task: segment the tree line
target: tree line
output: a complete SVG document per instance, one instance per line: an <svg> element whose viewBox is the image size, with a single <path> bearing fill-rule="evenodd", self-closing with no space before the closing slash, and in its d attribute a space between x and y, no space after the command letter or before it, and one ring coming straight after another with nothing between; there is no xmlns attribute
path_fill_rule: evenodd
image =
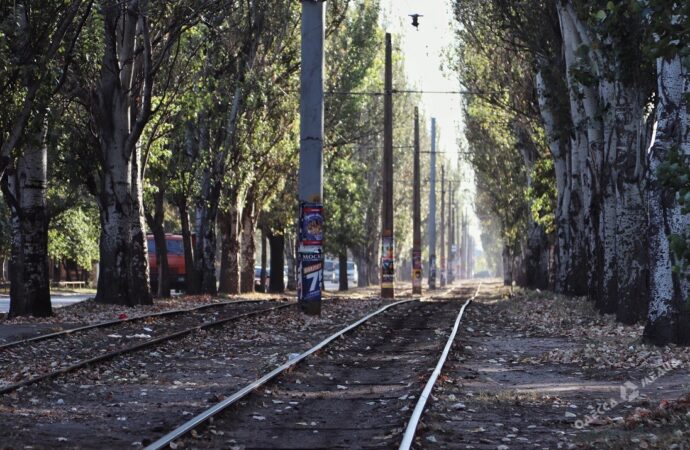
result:
<svg viewBox="0 0 690 450"><path fill-rule="evenodd" d="M167 2L105 0L47 1L18 0L0 2L0 93L6 101L0 109L0 172L6 209L2 231L9 239L11 315L51 315L48 256L74 259L86 267L97 258L99 267L96 301L131 306L150 304L155 296L170 296L165 233L174 231L182 235L189 294L245 293L254 289L255 237L259 232L271 245L271 290L283 291L283 259L293 266L299 133L300 3L289 0L178 0ZM380 183L383 119L381 96L350 94L382 91L383 39L377 0L332 0L327 3L325 161L326 250L342 259L351 253L358 264L360 285L378 282ZM395 100L395 164L401 179L411 179L413 112L418 97L408 94ZM411 247L411 186L398 182L395 189L396 240L400 255ZM150 289L146 234L153 234L158 264L158 285ZM394 62L396 88L407 86L400 54ZM428 134L423 132L422 143L428 145Z"/></svg>
<svg viewBox="0 0 690 450"><path fill-rule="evenodd" d="M602 313L613 314L625 324L646 319L645 338L656 343L690 343L690 309L688 302L690 223L689 209L690 103L690 5L670 0L623 0L619 1L579 0L454 0L455 18L460 25L455 62L462 83L477 94L467 101L467 136L471 162L477 174L478 208L483 224L503 241L502 258L506 281L541 287L549 286L560 292L590 298Z"/></svg>
<svg viewBox="0 0 690 450"><path fill-rule="evenodd" d="M151 304L154 296L170 296L165 233L173 231L182 235L188 294L235 294L254 290L255 238L258 233L271 244L270 290L283 291L283 258L292 269L287 284L293 284L299 132L300 3L289 0L179 0L167 2L97 0L35 2L20 0L0 3L0 92L6 101L0 109L0 170L4 203L0 231L8 244L1 251L10 261L10 315L51 315L49 258L70 259L87 268L97 259L99 271L96 301L131 306ZM379 282L381 157L383 145L383 97L357 94L382 91L384 33L379 24L379 3L375 0L330 0L327 5L326 53L325 170L326 251L345 261L350 253L358 263L360 286ZM395 100L396 224L398 254L407 254L411 244L411 189L413 112L419 96L405 94ZM158 264L157 285L150 289L146 234L153 234ZM393 61L397 89L408 87L399 53ZM428 133L422 132L422 144L428 146Z"/></svg>

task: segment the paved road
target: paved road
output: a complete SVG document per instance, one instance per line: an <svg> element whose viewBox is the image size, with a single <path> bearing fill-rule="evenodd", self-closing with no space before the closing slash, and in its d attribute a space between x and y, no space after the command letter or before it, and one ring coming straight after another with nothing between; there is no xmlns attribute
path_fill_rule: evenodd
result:
<svg viewBox="0 0 690 450"><path fill-rule="evenodd" d="M51 295L51 302L53 307L60 307L75 303L80 302L93 297L93 295L84 295L69 294L65 295ZM0 297L0 313L5 313L9 311L9 305L10 301L9 296L4 295Z"/></svg>

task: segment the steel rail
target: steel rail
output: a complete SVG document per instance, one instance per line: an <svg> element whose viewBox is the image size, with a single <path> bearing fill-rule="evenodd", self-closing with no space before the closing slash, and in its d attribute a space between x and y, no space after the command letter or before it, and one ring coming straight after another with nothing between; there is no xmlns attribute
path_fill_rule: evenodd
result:
<svg viewBox="0 0 690 450"><path fill-rule="evenodd" d="M219 306L223 306L243 303L266 302L269 300L254 299L250 300L237 300L225 302L210 303L191 308L166 311L123 319L101 322L51 333L43 334L33 337L14 341L0 345L0 351L23 344L32 343L83 331L100 328L104 328L118 325L118 324L134 322L151 318L171 316L208 309Z"/></svg>
<svg viewBox="0 0 690 450"><path fill-rule="evenodd" d="M144 450L157 450L165 448L176 439L181 437L246 396L256 389L262 386L285 371L321 349L335 340L392 307L412 302L419 301L416 299L406 299L385 306L330 336L315 346L283 364L256 380L247 385L232 395L184 423L175 429L147 446Z"/></svg>
<svg viewBox="0 0 690 450"><path fill-rule="evenodd" d="M474 295L465 302L461 308L455 321L454 326L439 360L435 368L426 384L424 389L420 395L406 428L399 450L409 450L412 445L415 433L428 399L441 372L456 336L461 321L466 308L477 296L481 287L481 282Z"/></svg>
<svg viewBox="0 0 690 450"><path fill-rule="evenodd" d="M112 359L122 354L129 353L153 346L160 343L188 335L196 331L207 329L223 325L229 322L235 321L243 318L250 317L296 305L296 301L287 304L281 305L241 314L211 322L206 322L199 325L130 346L123 348L79 362L69 366L10 385L0 388L0 395L2 395L32 384L77 370L90 365Z"/></svg>

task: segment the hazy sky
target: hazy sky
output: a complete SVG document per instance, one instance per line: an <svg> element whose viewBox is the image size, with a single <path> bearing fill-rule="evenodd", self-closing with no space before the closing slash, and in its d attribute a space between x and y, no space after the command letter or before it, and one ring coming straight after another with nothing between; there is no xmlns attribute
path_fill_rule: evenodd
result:
<svg viewBox="0 0 690 450"><path fill-rule="evenodd" d="M385 29L400 39L401 50L404 55L408 79L418 89L428 91L457 91L461 90L455 75L447 70L449 55L453 51L455 39L454 31L455 25L449 0L381 0L382 10L382 23ZM457 163L459 150L458 139L463 134L462 99L460 95L427 94L422 96L422 108L428 118L435 117L439 128L439 150L445 152L443 156L450 160L452 166ZM469 168L464 164L459 173L464 181L460 189L469 189L474 192L473 182ZM418 30L413 27L409 15L415 13L421 14ZM477 221L472 219L471 233L478 237ZM425 126L430 129L430 122ZM469 198L467 191L464 198Z"/></svg>

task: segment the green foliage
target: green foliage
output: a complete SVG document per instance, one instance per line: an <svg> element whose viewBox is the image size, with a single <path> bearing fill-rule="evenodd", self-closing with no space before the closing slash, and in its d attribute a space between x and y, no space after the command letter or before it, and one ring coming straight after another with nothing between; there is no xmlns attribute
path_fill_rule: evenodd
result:
<svg viewBox="0 0 690 450"><path fill-rule="evenodd" d="M526 18L520 10L527 4L546 9L540 2L477 2L457 0L455 4L456 19L464 25L459 34L457 69L462 85L480 94L466 98L466 132L470 153L469 161L475 172L477 193L475 201L475 210L484 227L498 234L505 248L517 251L522 244L531 215L548 232L553 232L554 186L553 166L549 166L546 141L534 95L533 64L523 46L510 44L514 36L506 37L506 30L499 27L503 19L513 24L527 42L536 36L537 24L525 23ZM481 236L487 244L494 241L490 235ZM528 190L529 174L532 178L532 187Z"/></svg>
<svg viewBox="0 0 690 450"><path fill-rule="evenodd" d="M533 220L538 224L542 226L547 234L556 232L555 215L555 210L557 198L557 191L555 181L554 164L551 158L546 157L538 160L532 170L531 177L532 184L527 190L526 194L530 207Z"/></svg>
<svg viewBox="0 0 690 450"><path fill-rule="evenodd" d="M98 211L93 207L80 206L64 211L51 221L48 234L48 253L51 258L58 260L66 259L73 260L82 268L90 269L92 263L99 259L99 249L98 242L99 236Z"/></svg>

